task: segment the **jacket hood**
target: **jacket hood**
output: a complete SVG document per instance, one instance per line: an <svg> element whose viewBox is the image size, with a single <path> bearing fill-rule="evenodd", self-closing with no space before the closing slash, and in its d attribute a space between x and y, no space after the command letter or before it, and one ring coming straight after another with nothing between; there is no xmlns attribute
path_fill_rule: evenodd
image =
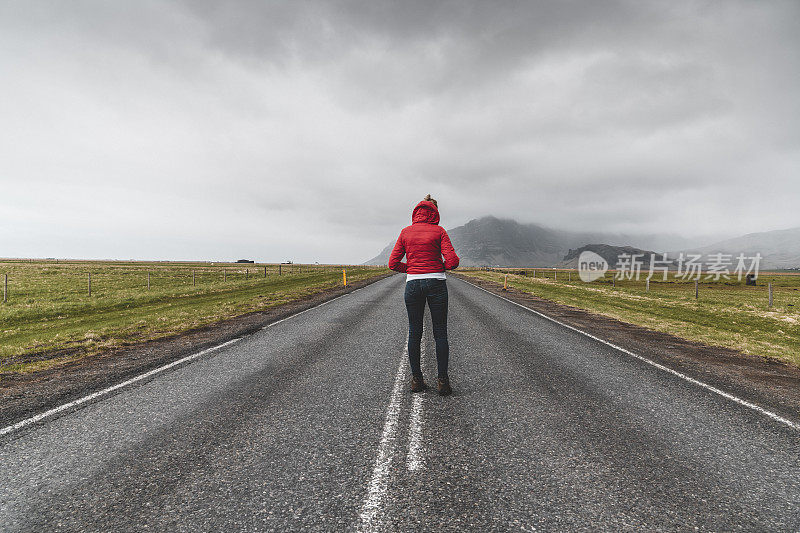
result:
<svg viewBox="0 0 800 533"><path fill-rule="evenodd" d="M432 202L423 200L414 208L412 215L412 223L423 223L438 224L440 219L439 213L437 207Z"/></svg>

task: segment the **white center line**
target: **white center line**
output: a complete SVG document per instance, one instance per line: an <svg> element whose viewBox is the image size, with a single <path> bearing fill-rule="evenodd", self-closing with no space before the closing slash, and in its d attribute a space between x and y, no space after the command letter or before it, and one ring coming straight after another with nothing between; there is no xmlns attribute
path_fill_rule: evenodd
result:
<svg viewBox="0 0 800 533"><path fill-rule="evenodd" d="M407 458L407 469L412 472L422 469L423 465L422 450L422 423L423 401L422 394L414 394L412 402L412 406L409 427L409 444Z"/></svg>
<svg viewBox="0 0 800 533"><path fill-rule="evenodd" d="M423 436L423 394L413 394L408 433L409 437L408 450L406 459L407 471L414 472L422 469L424 465L422 454ZM423 339L421 346L421 363L427 359L427 348L430 337L430 328L424 330Z"/></svg>
<svg viewBox="0 0 800 533"><path fill-rule="evenodd" d="M387 489L388 476L394 452L399 415L401 410L402 391L405 380L405 370L407 366L408 354L406 346L397 373L387 412L382 435L378 448L377 455L371 479L368 486L367 494L360 513L360 523L358 531L363 532L377 531L380 525L378 513Z"/></svg>

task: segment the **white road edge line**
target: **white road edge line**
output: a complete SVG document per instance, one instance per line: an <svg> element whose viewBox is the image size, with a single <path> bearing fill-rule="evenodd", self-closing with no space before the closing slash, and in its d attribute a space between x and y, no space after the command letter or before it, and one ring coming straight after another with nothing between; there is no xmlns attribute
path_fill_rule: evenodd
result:
<svg viewBox="0 0 800 533"><path fill-rule="evenodd" d="M360 512L360 522L358 532L372 532L380 529L378 513L387 489L388 476L394 452L399 415L401 408L402 392L408 356L407 345L404 350L396 376L394 385L387 411L382 434L377 451L376 460L368 487L368 491Z"/></svg>
<svg viewBox="0 0 800 533"><path fill-rule="evenodd" d="M155 375L169 369L200 357L210 352L232 344L242 339L242 337L238 337L221 344L183 358L130 379L123 382L72 401L6 427L0 430L0 436L6 435L52 416L108 394Z"/></svg>
<svg viewBox="0 0 800 533"><path fill-rule="evenodd" d="M263 331L292 318L294 318L314 309L321 307L330 303L343 297L357 292L360 288L352 291L335 297L330 300L321 303L313 307L304 310L289 316L266 325L261 328Z"/></svg>
<svg viewBox="0 0 800 533"><path fill-rule="evenodd" d="M211 352L230 345L244 338L238 337L172 362L120 383L67 403L0 429L0 437L3 437L48 418L124 388L173 368L201 357ZM260 329L265 330L280 323L330 303L344 296L350 295L362 289L359 288L331 299L312 307L271 323Z"/></svg>
<svg viewBox="0 0 800 533"><path fill-rule="evenodd" d="M458 279L474 287L531 312L554 323L574 331L626 354L661 370L743 406L753 410L795 430L800 431L800 424L794 422L748 401L733 395L706 383L691 377L617 345L572 326L490 291L463 279Z"/></svg>

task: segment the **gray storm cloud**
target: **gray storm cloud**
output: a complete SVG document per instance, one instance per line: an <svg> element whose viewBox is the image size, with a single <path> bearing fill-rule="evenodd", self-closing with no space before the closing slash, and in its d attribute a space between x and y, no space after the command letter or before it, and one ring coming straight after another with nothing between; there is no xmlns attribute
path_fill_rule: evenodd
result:
<svg viewBox="0 0 800 533"><path fill-rule="evenodd" d="M426 192L439 198L446 228L488 214L576 230L588 229L630 233L733 234L800 226L796 205L800 192L800 127L796 94L800 94L800 4L791 2L155 2L5 2L0 7L0 116L0 256L231 259L357 262L373 256L408 222L411 208Z"/></svg>

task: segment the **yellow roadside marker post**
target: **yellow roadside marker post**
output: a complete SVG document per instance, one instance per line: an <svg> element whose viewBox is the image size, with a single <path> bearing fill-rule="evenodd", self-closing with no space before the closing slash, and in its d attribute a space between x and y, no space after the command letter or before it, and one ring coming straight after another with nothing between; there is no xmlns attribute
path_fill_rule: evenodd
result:
<svg viewBox="0 0 800 533"><path fill-rule="evenodd" d="M346 288L347 282L346 273L346 269L343 269L343 284Z"/></svg>
<svg viewBox="0 0 800 533"><path fill-rule="evenodd" d="M505 291L509 290L508 289L508 274L505 274L504 279L504 285L502 290Z"/></svg>

